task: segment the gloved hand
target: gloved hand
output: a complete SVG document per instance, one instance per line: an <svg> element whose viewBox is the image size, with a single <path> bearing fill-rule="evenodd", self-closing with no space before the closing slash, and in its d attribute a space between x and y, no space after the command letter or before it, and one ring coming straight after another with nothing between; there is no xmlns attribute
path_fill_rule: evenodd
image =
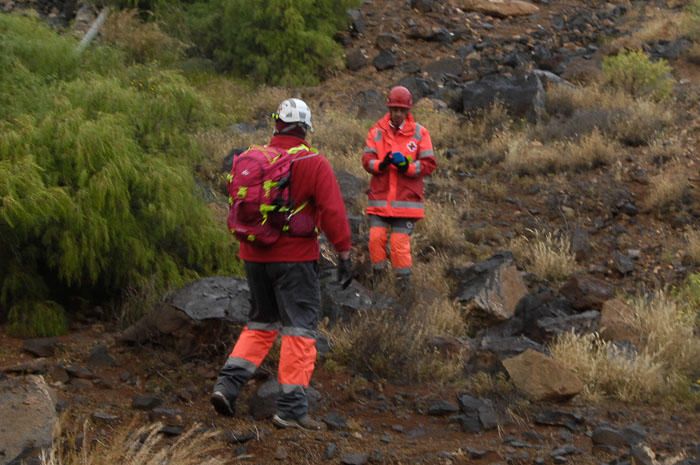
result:
<svg viewBox="0 0 700 465"><path fill-rule="evenodd" d="M379 171L382 171L386 169L392 161L391 156L391 152L387 152L387 153L382 161L380 162L379 167Z"/></svg>
<svg viewBox="0 0 700 465"><path fill-rule="evenodd" d="M337 282L341 284L341 289L346 289L350 284L353 278L352 269L352 262L350 257L344 259L339 257L338 259L337 272Z"/></svg>
<svg viewBox="0 0 700 465"><path fill-rule="evenodd" d="M399 172L404 173L408 168L408 161L406 157L400 152L393 152L391 155L391 163L396 166Z"/></svg>

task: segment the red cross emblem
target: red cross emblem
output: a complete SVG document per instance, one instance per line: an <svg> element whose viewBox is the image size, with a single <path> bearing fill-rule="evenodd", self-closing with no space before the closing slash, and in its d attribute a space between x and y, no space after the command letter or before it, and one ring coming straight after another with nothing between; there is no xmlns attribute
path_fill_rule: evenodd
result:
<svg viewBox="0 0 700 465"><path fill-rule="evenodd" d="M407 145L407 147L410 152L414 152L417 148L417 144L412 139Z"/></svg>

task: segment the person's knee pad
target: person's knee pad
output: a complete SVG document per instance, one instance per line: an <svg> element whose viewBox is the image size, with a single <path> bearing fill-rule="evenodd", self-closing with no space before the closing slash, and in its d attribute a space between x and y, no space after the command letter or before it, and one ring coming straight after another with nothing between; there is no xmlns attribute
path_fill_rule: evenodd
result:
<svg viewBox="0 0 700 465"><path fill-rule="evenodd" d="M373 264L380 264L387 260L387 256L386 248L388 233L387 227L372 226L369 231L369 245L370 259Z"/></svg>
<svg viewBox="0 0 700 465"><path fill-rule="evenodd" d="M390 241L392 267L396 272L400 272L403 270L410 270L412 266L412 262L410 240L410 236L405 233L392 233Z"/></svg>

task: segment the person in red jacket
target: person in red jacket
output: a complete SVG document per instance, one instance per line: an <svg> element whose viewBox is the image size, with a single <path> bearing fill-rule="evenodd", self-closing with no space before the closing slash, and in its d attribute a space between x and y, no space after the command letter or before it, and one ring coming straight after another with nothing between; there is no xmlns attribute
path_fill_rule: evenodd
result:
<svg viewBox="0 0 700 465"><path fill-rule="evenodd" d="M241 241L238 255L243 259L251 296L251 307L249 319L220 373L211 396L211 403L219 414L230 416L235 415L235 401L242 387L251 377L264 359L279 333L281 333L281 348L278 377L281 388L273 421L277 427L293 427L316 430L321 428L321 424L309 416L306 394L314 368L316 356L316 332L320 307L320 292L318 260L320 255L317 234L307 237L295 237L283 234L273 245L264 247ZM305 139L308 130L312 130L311 113L306 103L299 99L287 99L281 103L275 116L275 130L268 146L284 149L295 157L291 170L291 197L296 205L306 204L300 214L310 215L332 244L339 255L338 280L348 284L351 278L350 263L351 235L342 195L332 167L325 157L309 147Z"/></svg>
<svg viewBox="0 0 700 465"><path fill-rule="evenodd" d="M396 86L390 90L387 100L388 112L372 126L368 133L362 160L364 169L372 175L368 196L368 205L366 212L369 218L369 250L375 278L386 266L388 258L387 247L389 243L391 265L397 277L400 291L408 287L412 266L410 238L416 221L424 217L424 203L423 178L431 174L437 167L429 131L415 121L410 111L413 104L412 95L406 87Z"/></svg>

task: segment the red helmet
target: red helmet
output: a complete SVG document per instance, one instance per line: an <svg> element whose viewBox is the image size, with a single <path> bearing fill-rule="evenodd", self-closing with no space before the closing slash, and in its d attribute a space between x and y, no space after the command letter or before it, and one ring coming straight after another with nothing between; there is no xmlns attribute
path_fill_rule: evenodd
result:
<svg viewBox="0 0 700 465"><path fill-rule="evenodd" d="M410 109L413 103L412 98L412 94L406 87L402 86L394 86L390 91L387 100L387 107L397 107Z"/></svg>

